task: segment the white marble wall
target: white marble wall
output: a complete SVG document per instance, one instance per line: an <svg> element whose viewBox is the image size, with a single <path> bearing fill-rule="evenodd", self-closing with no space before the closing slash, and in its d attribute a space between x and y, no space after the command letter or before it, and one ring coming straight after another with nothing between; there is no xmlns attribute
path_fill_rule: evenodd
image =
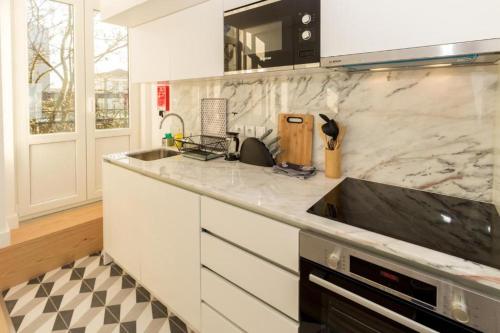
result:
<svg viewBox="0 0 500 333"><path fill-rule="evenodd" d="M343 167L345 175L386 183L485 201L493 201L493 181L495 112L499 109L499 72L497 66L472 67L363 73L349 75L335 71L317 70L313 72L293 72L231 78L178 82L172 84L172 111L179 113L185 118L189 134L199 132L200 99L206 97L223 97L229 99L229 127L237 124L260 125L276 129L279 112L314 114L316 118L314 149L314 162L321 169L323 165L323 154L319 131L322 120L318 117L318 113L326 113L348 127L348 132L343 150Z"/></svg>
<svg viewBox="0 0 500 333"><path fill-rule="evenodd" d="M495 110L495 122L494 143L494 160L493 183L493 202L497 208L500 213L500 96L497 101L497 106ZM500 66L497 66L499 77L500 75ZM499 95L500 93L500 86L499 88Z"/></svg>

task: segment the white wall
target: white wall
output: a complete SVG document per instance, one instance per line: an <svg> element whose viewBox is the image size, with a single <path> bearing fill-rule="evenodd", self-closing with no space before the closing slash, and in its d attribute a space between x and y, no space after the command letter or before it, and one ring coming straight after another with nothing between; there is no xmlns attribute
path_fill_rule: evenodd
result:
<svg viewBox="0 0 500 333"><path fill-rule="evenodd" d="M141 123L140 132L140 150L152 149L161 147L163 134L169 132L172 124L174 122L176 127L172 127L175 128L180 127L179 120L175 118L168 119L164 124L162 129L160 131L159 127L161 120L157 106L157 84L151 83L143 83L139 84L132 84L139 93L139 96L135 97L140 101L140 125Z"/></svg>
<svg viewBox="0 0 500 333"><path fill-rule="evenodd" d="M4 140L3 141L4 134L3 123L4 105L3 80L4 64L2 55L3 47L3 43L4 36L2 27L5 19L4 14L4 5L7 0L0 0L0 241L0 247L5 246L10 240L9 228L5 217L6 195L5 179L1 175L4 174L5 169Z"/></svg>
<svg viewBox="0 0 500 333"><path fill-rule="evenodd" d="M10 235L7 220L5 217L5 200L6 195L5 186L5 180L2 176L0 179L0 247L4 246L8 244L10 240ZM1 126L3 123L3 96L2 89L0 89L0 138L2 138L4 134L3 126ZM5 168L4 157L4 149L3 140L0 140L0 176L4 173ZM0 77L2 74L2 67L1 56L0 59ZM5 0L0 0L0 3L4 1Z"/></svg>
<svg viewBox="0 0 500 333"><path fill-rule="evenodd" d="M4 95L3 102L4 106L3 115L3 126L4 132L3 137L4 141L5 185L7 194L6 198L6 216L10 229L18 228L19 225L17 211L16 186L14 140L14 117L13 94L13 60L12 56L13 52L12 45L12 26L11 17L13 0L1 0L0 12L3 17L0 21L0 25L3 36L1 40L0 51L4 66L2 73L2 88Z"/></svg>
<svg viewBox="0 0 500 333"><path fill-rule="evenodd" d="M0 0L0 247L6 245L10 240L10 234L9 230L18 226L18 221L16 211L14 149L13 116L12 64L11 11L11 0Z"/></svg>

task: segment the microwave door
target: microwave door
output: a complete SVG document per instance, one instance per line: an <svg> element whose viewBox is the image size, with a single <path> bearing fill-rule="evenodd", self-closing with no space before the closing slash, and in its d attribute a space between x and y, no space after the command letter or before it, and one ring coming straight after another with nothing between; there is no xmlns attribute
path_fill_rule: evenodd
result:
<svg viewBox="0 0 500 333"><path fill-rule="evenodd" d="M292 31L293 19L291 13L291 8L287 8L288 1L279 1L245 11L238 11L233 14L230 11L225 18L225 72L234 72L261 71L288 66L292 69L294 59L293 40Z"/></svg>

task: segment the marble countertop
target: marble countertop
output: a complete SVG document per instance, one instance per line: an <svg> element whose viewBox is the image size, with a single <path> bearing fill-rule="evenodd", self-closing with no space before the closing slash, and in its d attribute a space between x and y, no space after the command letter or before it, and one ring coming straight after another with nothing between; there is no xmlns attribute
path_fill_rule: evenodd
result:
<svg viewBox="0 0 500 333"><path fill-rule="evenodd" d="M340 180L327 179L322 172L307 180L301 180L273 173L270 168L257 167L237 162L228 162L222 159L203 162L180 156L147 162L127 157L125 153L106 155L105 161L176 186L243 208L287 224L326 235L348 244L440 276L496 297L500 297L500 270L385 236L307 213L308 209L338 184Z"/></svg>

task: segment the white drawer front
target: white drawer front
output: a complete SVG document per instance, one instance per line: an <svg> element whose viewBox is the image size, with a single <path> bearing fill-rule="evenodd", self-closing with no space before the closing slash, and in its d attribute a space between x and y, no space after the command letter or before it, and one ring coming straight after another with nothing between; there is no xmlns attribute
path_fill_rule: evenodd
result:
<svg viewBox="0 0 500 333"><path fill-rule="evenodd" d="M202 268L202 299L217 311L248 333L297 333L299 328L299 324L237 287L205 268Z"/></svg>
<svg viewBox="0 0 500 333"><path fill-rule="evenodd" d="M280 268L230 244L206 233L202 233L201 244L202 242L202 264L233 283L296 320L299 321L299 277Z"/></svg>
<svg viewBox="0 0 500 333"><path fill-rule="evenodd" d="M225 239L265 258L298 273L299 271L299 229L231 205L226 204L206 197L202 197L201 223L203 228Z"/></svg>
<svg viewBox="0 0 500 333"><path fill-rule="evenodd" d="M202 333L243 333L243 331L241 330L207 305L202 303L201 309L202 323Z"/></svg>

